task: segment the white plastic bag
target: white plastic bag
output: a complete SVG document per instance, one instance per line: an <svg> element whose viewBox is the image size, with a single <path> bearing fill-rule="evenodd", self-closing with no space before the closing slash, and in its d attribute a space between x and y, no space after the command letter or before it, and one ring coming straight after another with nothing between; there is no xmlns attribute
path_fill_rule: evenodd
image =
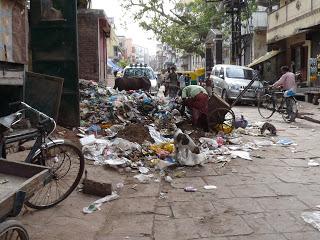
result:
<svg viewBox="0 0 320 240"><path fill-rule="evenodd" d="M315 228L320 231L320 211L316 211L312 212L303 212L301 215L301 216L305 222L309 223L310 224Z"/></svg>

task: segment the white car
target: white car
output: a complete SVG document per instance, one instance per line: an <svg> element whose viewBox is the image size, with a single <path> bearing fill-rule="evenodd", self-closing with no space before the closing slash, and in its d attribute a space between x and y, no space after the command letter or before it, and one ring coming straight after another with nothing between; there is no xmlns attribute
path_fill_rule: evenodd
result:
<svg viewBox="0 0 320 240"><path fill-rule="evenodd" d="M148 65L136 64L134 65L132 65L125 67L123 74L123 77L139 77L143 76L148 78L150 80L151 84L151 90L150 88L151 93L156 93L158 90L157 78L152 68L147 66Z"/></svg>
<svg viewBox="0 0 320 240"><path fill-rule="evenodd" d="M250 82L253 78L254 74L253 69L246 67L235 65L224 65L220 64L214 66L211 73L210 78L214 86L213 91L220 96L226 101L231 102L236 99L239 95ZM258 94L261 90L263 86L260 81L254 81L253 85L247 90L240 101L256 102Z"/></svg>

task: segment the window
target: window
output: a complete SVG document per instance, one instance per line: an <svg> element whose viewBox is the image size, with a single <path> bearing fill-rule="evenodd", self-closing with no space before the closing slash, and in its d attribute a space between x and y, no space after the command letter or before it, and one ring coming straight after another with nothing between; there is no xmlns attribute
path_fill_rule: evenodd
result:
<svg viewBox="0 0 320 240"><path fill-rule="evenodd" d="M224 69L223 66L220 70L219 74L219 78L220 76L224 77Z"/></svg>
<svg viewBox="0 0 320 240"><path fill-rule="evenodd" d="M143 76L148 78L149 79L155 79L155 78L154 74L152 70L147 68L127 68L124 73L124 77L141 77Z"/></svg>
<svg viewBox="0 0 320 240"><path fill-rule="evenodd" d="M227 68L226 70L226 74L228 78L234 78L243 79L247 79L252 80L253 76L253 74L252 70L245 69L241 68Z"/></svg>
<svg viewBox="0 0 320 240"><path fill-rule="evenodd" d="M214 75L218 77L219 75L219 69L216 67L215 66Z"/></svg>

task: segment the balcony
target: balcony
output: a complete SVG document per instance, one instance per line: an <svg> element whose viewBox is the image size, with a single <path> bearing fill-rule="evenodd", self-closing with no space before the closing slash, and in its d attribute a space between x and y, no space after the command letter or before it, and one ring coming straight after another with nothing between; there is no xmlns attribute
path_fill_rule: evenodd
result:
<svg viewBox="0 0 320 240"><path fill-rule="evenodd" d="M320 0L296 0L282 7L268 15L268 30L267 39L268 43L278 41L296 34L300 32L301 29L308 28L320 24Z"/></svg>

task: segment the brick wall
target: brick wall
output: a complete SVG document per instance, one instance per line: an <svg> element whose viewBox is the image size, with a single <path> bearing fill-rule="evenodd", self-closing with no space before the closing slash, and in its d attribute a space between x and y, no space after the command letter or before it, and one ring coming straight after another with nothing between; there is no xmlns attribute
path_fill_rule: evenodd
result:
<svg viewBox="0 0 320 240"><path fill-rule="evenodd" d="M79 78L84 79L90 80L99 81L99 58L98 47L99 41L98 36L99 38L98 29L98 19L97 15L84 13L78 13L78 34L79 56Z"/></svg>

